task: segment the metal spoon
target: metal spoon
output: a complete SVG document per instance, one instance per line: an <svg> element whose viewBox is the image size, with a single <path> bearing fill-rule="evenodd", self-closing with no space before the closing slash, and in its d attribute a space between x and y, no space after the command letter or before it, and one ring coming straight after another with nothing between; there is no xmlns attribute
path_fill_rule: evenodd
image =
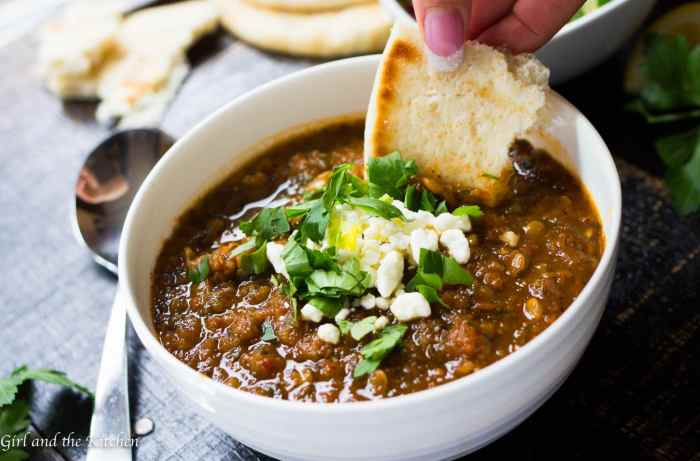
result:
<svg viewBox="0 0 700 461"><path fill-rule="evenodd" d="M118 132L108 138L92 151L81 169L75 191L76 195L74 227L76 238L91 251L96 262L116 275L119 240L128 208L136 192L148 173L174 141L169 135L157 129L139 129ZM106 332L95 395L95 404L91 422L87 461L130 461L132 457L129 410L126 343L126 311L118 288Z"/></svg>

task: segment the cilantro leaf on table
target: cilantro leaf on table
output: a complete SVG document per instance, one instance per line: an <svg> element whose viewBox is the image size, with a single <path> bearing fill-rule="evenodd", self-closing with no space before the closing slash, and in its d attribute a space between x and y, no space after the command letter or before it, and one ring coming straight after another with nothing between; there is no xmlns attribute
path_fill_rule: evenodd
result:
<svg viewBox="0 0 700 461"><path fill-rule="evenodd" d="M674 206L680 214L685 215L698 211L700 208L700 145L696 144L692 156L685 164L678 166L671 167L667 172L665 178L670 191Z"/></svg>
<svg viewBox="0 0 700 461"><path fill-rule="evenodd" d="M29 406L25 401L18 400L0 407L0 440L7 443L21 439L28 430L30 425L29 412ZM21 461L29 458L29 454L21 448L10 448L4 451L0 448L0 461Z"/></svg>
<svg viewBox="0 0 700 461"><path fill-rule="evenodd" d="M26 366L21 366L16 369L7 377L0 380L0 407L12 403L16 396L19 386L28 380L33 380L60 385L87 396L93 397L92 393L86 388L72 381L62 372L50 369L30 369Z"/></svg>
<svg viewBox="0 0 700 461"><path fill-rule="evenodd" d="M398 346L400 342L407 330L407 325L390 325L383 329L379 337L375 339L363 347L361 351L363 358L354 369L353 376L355 378L371 373L377 369L383 359Z"/></svg>
<svg viewBox="0 0 700 461"><path fill-rule="evenodd" d="M636 99L626 104L625 109L629 111L637 113L644 117L647 123L652 124L661 124L693 119L700 118L700 109L692 109L675 112L658 113L654 113L647 108L642 100Z"/></svg>
<svg viewBox="0 0 700 461"><path fill-rule="evenodd" d="M28 428L30 423L29 414L29 405L25 402L21 400L18 400L0 407L0 437L5 436L13 436L19 433L24 433Z"/></svg>
<svg viewBox="0 0 700 461"><path fill-rule="evenodd" d="M5 440L9 439L14 440L21 438L28 430L30 424L29 413L29 405L21 400L15 400L20 386L28 380L41 381L66 387L74 391L93 398L93 394L86 388L72 381L62 372L50 369L30 369L26 366L19 366L10 375L0 380L0 439ZM11 448L11 449L0 452L0 461L21 461L29 458L29 454L20 448Z"/></svg>
<svg viewBox="0 0 700 461"><path fill-rule="evenodd" d="M369 186L369 193L370 197L377 198L387 194L398 200L404 199L405 195L405 189L408 184L410 178L417 174L417 168L414 160L402 160L399 152L395 151L385 156L370 159L367 165L367 171Z"/></svg>
<svg viewBox="0 0 700 461"><path fill-rule="evenodd" d="M650 33L646 40L646 58L640 67L647 83L641 91L641 98L648 107L656 111L667 111L694 105L697 106L700 102L700 49L691 50L687 39L680 35L673 35Z"/></svg>
<svg viewBox="0 0 700 461"><path fill-rule="evenodd" d="M666 183L670 191L673 204L676 210L683 215L691 214L700 210L700 128L690 131L664 137L657 140L656 145L657 152L667 167L665 178Z"/></svg>
<svg viewBox="0 0 700 461"><path fill-rule="evenodd" d="M12 448L7 451L0 452L0 461L21 461L29 459L30 455L25 451L21 449L17 448Z"/></svg>
<svg viewBox="0 0 700 461"><path fill-rule="evenodd" d="M700 46L691 46L687 38L682 35L651 33L646 37L645 47L641 69L644 83L638 99L627 104L626 109L639 113L651 124L664 123L666 124L700 118ZM674 207L683 216L700 210L700 137L699 128L692 131L679 133L661 138L656 141L656 149L666 167L665 181L669 189Z"/></svg>

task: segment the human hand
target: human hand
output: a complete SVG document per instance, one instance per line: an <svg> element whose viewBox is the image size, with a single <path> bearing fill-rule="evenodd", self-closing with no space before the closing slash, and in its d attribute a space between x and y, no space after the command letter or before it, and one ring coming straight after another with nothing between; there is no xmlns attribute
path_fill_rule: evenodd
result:
<svg viewBox="0 0 700 461"><path fill-rule="evenodd" d="M584 0L412 0L417 20L427 46L440 66L453 67L461 62L464 40L476 40L494 46L503 46L515 53L534 51L546 43L571 18L584 2Z"/></svg>

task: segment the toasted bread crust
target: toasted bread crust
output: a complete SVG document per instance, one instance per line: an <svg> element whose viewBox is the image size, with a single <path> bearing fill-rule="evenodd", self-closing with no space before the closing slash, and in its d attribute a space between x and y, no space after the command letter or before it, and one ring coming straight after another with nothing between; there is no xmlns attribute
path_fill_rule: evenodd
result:
<svg viewBox="0 0 700 461"><path fill-rule="evenodd" d="M464 53L464 62L455 72L441 73L431 72L418 30L414 25L397 23L388 42L376 77L367 117L365 137L365 160L399 150L404 157L415 160L422 175L438 181L455 193L489 205L495 205L506 196L512 168L508 154L510 146L517 136L521 136L538 121L540 109L544 106L548 71L531 56L511 56L482 44L467 43Z"/></svg>

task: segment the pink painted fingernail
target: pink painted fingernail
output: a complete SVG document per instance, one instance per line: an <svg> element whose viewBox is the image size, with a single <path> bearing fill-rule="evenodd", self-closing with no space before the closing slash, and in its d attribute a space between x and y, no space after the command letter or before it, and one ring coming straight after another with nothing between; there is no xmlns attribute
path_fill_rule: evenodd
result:
<svg viewBox="0 0 700 461"><path fill-rule="evenodd" d="M456 69L462 63L465 37L465 28L463 18L458 9L450 7L434 7L427 10L424 19L424 29L425 41L429 51L429 62L434 69L440 71L447 71Z"/></svg>

